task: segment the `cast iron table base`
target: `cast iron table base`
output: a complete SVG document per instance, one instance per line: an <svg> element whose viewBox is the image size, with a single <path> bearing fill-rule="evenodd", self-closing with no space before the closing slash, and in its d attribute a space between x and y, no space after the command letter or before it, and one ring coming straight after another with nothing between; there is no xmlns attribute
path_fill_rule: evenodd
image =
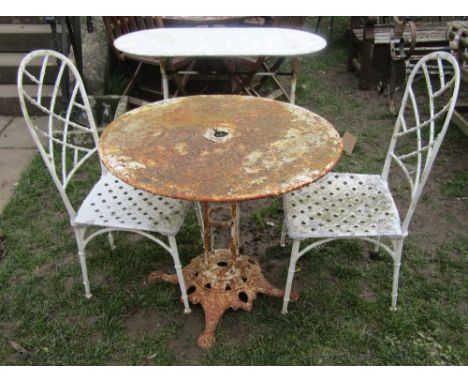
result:
<svg viewBox="0 0 468 382"><path fill-rule="evenodd" d="M198 347L205 349L209 348L215 344L215 332L219 321L227 309L231 308L235 310L240 309L251 311L258 292L270 296L283 298L285 291L274 287L262 275L259 263L247 256L232 256L230 249L217 249L208 257L201 255L194 258L183 270L189 301L194 304L201 304L205 313L205 326L204 330L197 340ZM159 272L152 272L149 277L150 282L164 281L179 284L176 275L170 275ZM290 301L296 301L300 295L293 290Z"/></svg>

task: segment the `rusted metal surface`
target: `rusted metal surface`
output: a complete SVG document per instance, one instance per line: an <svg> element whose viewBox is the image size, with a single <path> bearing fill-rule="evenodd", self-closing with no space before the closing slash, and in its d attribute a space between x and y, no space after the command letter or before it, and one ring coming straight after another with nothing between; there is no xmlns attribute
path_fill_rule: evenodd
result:
<svg viewBox="0 0 468 382"><path fill-rule="evenodd" d="M231 202L276 196L304 186L323 176L334 167L342 152L342 142L338 133L331 124L321 117L301 107L262 98L226 95L178 98L147 105L129 112L113 122L106 128L100 139L99 151L104 164L112 173L132 186L160 195L186 200L219 202L224 201ZM205 135L222 138L218 143Z"/></svg>
<svg viewBox="0 0 468 382"><path fill-rule="evenodd" d="M231 206L231 238L230 245L231 253L233 258L239 255L238 244L239 246L239 222L240 218L239 209L238 203L232 203Z"/></svg>
<svg viewBox="0 0 468 382"><path fill-rule="evenodd" d="M341 138L331 124L314 113L293 105L260 98L237 96L197 96L170 100L148 105L128 113L111 124L102 135L99 148L102 160L112 173L131 185L161 195L179 199L201 201L204 254L195 258L183 270L190 302L203 305L207 325L197 341L199 347L208 348L214 344L216 326L224 313L228 308L250 310L258 292L277 297L284 297L284 291L271 286L263 276L259 264L247 256L239 256L239 201L279 195L303 186L319 178L331 170L341 155L342 147ZM231 233L229 248L213 249L212 229L214 225L228 226ZM211 214L224 206L211 207L209 202L230 202L230 219L224 222L213 220ZM153 272L149 281L165 281L177 283L177 276ZM292 300L298 299L298 294L293 291Z"/></svg>
<svg viewBox="0 0 468 382"><path fill-rule="evenodd" d="M211 245L210 234L211 226L210 228L209 210L209 206L208 202L203 202L201 205L202 209L203 227L203 241L204 251L206 262L209 260L207 260L211 251Z"/></svg>
<svg viewBox="0 0 468 382"><path fill-rule="evenodd" d="M272 286L262 275L260 265L249 256L241 256L233 257L230 249L222 249L213 251L206 265L204 255L194 258L183 270L189 301L194 304L201 304L205 313L205 326L204 330L197 340L198 346L205 349L215 345L215 332L219 321L226 310L230 308L236 310L240 308L246 311L251 310L258 293L276 297L284 297L284 291ZM160 272L152 272L149 277L150 282L164 281L177 284L177 275L167 275ZM297 300L299 296L297 292L292 292L291 301Z"/></svg>

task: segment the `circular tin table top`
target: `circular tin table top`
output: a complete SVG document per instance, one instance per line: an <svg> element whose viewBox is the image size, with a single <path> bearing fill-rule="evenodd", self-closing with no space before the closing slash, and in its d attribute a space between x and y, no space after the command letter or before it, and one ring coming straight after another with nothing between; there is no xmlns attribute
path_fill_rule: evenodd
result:
<svg viewBox="0 0 468 382"><path fill-rule="evenodd" d="M283 194L311 183L324 175L334 167L342 152L342 140L333 126L323 118L301 107L263 98L229 95L209 95L177 98L146 105L129 112L112 122L105 130L100 138L99 151L102 161L112 174L134 187L163 196L192 201L229 202L255 199Z"/></svg>

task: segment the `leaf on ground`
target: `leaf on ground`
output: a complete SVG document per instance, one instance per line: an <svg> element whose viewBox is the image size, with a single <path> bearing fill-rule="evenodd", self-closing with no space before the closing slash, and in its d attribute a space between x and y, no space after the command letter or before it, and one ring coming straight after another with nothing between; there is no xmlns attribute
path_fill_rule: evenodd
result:
<svg viewBox="0 0 468 382"><path fill-rule="evenodd" d="M156 353L152 354L146 357L147 360L151 360L155 358L158 354L159 353Z"/></svg>
<svg viewBox="0 0 468 382"><path fill-rule="evenodd" d="M18 343L14 341L10 341L9 344L18 352L22 354L27 353L27 350L19 344Z"/></svg>

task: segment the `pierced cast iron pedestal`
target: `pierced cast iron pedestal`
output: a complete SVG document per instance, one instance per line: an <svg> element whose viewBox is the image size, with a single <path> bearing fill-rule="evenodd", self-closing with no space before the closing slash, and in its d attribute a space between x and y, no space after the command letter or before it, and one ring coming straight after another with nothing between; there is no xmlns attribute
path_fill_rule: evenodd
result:
<svg viewBox="0 0 468 382"><path fill-rule="evenodd" d="M215 250L208 260L208 264L205 264L205 255L195 257L183 270L189 301L194 304L201 304L205 313L205 328L202 334L197 338L197 343L200 348L210 348L215 342L215 331L219 321L226 310L230 308L236 310L240 308L246 311L251 311L257 293L262 293L270 296L283 298L285 291L274 287L263 277L259 263L247 256L239 256L233 259L229 250ZM178 284L177 276L164 274L160 272L152 272L149 277L151 283L160 280ZM297 292L292 292L290 301L296 301L299 296Z"/></svg>
<svg viewBox="0 0 468 382"><path fill-rule="evenodd" d="M258 293L284 298L284 290L276 288L269 283L262 274L260 265L250 257L238 255L238 219L239 213L237 203L233 203L231 210L231 248L211 250L210 246L211 240L210 224L216 223L209 219L210 212L208 203L202 203L203 214L204 240L205 254L193 258L189 265L183 268L184 279L186 284L189 301L194 304L201 304L205 313L205 328L202 334L197 339L198 346L205 349L211 347L215 342L215 332L219 321L227 309L231 308L235 310L240 309L247 311L251 310ZM149 282L165 281L178 285L178 276L165 274L161 272L152 272L149 277ZM293 291L290 300L295 302L299 297L298 293Z"/></svg>

